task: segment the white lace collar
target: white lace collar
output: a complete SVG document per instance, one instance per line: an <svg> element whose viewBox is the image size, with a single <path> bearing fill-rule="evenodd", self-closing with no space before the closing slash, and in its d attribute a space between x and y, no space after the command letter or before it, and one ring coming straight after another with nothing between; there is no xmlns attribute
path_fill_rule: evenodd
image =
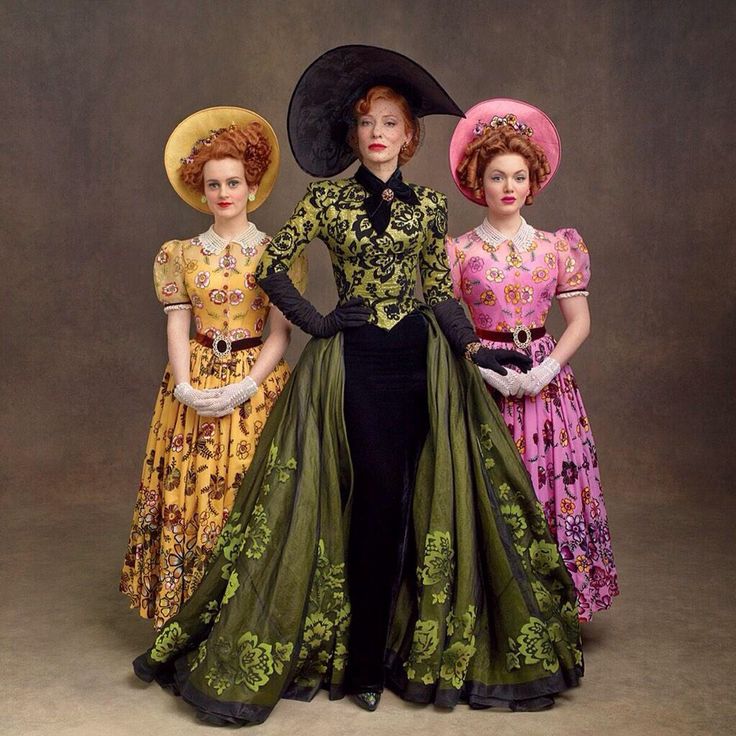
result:
<svg viewBox="0 0 736 736"><path fill-rule="evenodd" d="M476 234L483 240L493 246L497 246L505 242L510 241L515 251L520 252L524 252L529 251L535 235L535 229L526 222L522 216L520 227L512 238L506 237L495 228L484 218L483 222L475 229Z"/></svg>
<svg viewBox="0 0 736 736"><path fill-rule="evenodd" d="M255 255L256 249L266 236L251 221L244 231L231 239L227 239L220 236L215 232L212 225L208 230L192 239L193 244L202 246L202 252L206 255L216 255L222 252L229 243L236 243L241 246L241 250L246 254Z"/></svg>

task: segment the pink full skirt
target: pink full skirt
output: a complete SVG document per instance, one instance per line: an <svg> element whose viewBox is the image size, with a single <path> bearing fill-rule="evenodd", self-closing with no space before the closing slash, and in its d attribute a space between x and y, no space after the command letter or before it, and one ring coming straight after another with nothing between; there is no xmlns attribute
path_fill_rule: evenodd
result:
<svg viewBox="0 0 736 736"><path fill-rule="evenodd" d="M593 613L608 608L619 591L607 515L601 486L596 448L585 408L573 373L569 365L563 368L558 376L535 397L513 398L506 399L493 390L494 396L530 475L537 496L543 507L552 534L556 537L561 554L571 574L578 596L581 621L589 621ZM532 358L536 367L554 350L555 342L550 335L534 340L523 352ZM483 340L484 346L509 349L509 344Z"/></svg>

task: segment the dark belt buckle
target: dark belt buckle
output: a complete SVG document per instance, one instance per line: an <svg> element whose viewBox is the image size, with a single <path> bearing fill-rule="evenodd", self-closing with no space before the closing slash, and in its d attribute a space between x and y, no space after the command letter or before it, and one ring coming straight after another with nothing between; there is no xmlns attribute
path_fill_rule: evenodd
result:
<svg viewBox="0 0 736 736"><path fill-rule="evenodd" d="M221 360L231 356L232 341L229 337L223 336L218 336L212 339L212 349L215 357Z"/></svg>
<svg viewBox="0 0 736 736"><path fill-rule="evenodd" d="M523 349L529 346L532 341L531 330L521 325L517 325L512 332L513 344L519 349Z"/></svg>

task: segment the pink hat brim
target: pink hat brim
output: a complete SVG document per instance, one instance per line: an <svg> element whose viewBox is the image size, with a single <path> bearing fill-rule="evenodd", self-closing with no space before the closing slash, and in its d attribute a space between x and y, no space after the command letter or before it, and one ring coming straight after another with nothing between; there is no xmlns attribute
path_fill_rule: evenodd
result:
<svg viewBox="0 0 736 736"><path fill-rule="evenodd" d="M479 121L488 124L495 114L501 117L513 112L519 121L532 128L533 134L530 139L542 148L550 166L550 173L542 184L540 190L550 182L558 169L561 157L561 141L557 130L551 119L540 109L526 102L509 98L492 98L476 104L466 112L465 117L459 121L452 136L449 151L449 159L451 174L457 187L466 198L479 205L486 206L485 200L475 197L471 191L460 183L456 170L464 155L467 147L474 137L474 128Z"/></svg>

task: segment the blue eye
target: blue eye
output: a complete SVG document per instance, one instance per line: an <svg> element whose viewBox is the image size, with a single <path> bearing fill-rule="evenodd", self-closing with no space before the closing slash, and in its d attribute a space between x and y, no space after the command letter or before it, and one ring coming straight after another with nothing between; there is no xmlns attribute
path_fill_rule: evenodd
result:
<svg viewBox="0 0 736 736"><path fill-rule="evenodd" d="M241 183L237 180L233 180L229 182L228 183L230 188L235 188L240 185L238 184Z"/></svg>

